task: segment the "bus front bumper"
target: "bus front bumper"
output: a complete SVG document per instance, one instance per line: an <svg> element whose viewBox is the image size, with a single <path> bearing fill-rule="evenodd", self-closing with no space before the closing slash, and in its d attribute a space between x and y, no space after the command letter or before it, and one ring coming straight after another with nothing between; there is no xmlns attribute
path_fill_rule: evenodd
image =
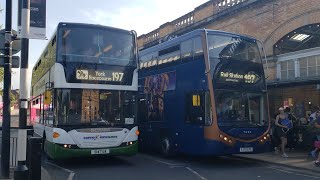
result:
<svg viewBox="0 0 320 180"><path fill-rule="evenodd" d="M53 159L64 159L82 157L106 156L131 156L137 154L138 150L138 141L136 141L131 145L116 147L109 148L105 148L93 149L95 148L89 149L73 149L65 148L57 144L47 141L45 143L45 151L50 158ZM91 152L95 150L104 150L104 154L99 154L93 153Z"/></svg>

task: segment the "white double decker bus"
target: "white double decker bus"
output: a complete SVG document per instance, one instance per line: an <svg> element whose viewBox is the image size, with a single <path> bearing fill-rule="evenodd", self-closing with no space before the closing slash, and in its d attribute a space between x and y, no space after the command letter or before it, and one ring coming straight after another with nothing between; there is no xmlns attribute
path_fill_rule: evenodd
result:
<svg viewBox="0 0 320 180"><path fill-rule="evenodd" d="M30 117L36 135L43 137L43 147L46 154L53 159L62 159L74 157L117 155L133 155L137 153L138 147L137 143L139 131L136 122L136 93L138 89L137 53L136 36L135 32L105 26L74 23L59 23L56 31L33 69L32 76L30 108Z"/></svg>

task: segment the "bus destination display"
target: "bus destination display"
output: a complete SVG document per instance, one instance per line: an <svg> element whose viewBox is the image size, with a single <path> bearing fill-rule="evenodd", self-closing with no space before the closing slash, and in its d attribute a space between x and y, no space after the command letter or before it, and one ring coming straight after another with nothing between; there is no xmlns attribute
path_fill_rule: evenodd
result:
<svg viewBox="0 0 320 180"><path fill-rule="evenodd" d="M120 71L102 70L93 70L77 69L76 72L76 79L81 80L99 81L104 81L117 82L121 82L123 79L124 73Z"/></svg>
<svg viewBox="0 0 320 180"><path fill-rule="evenodd" d="M248 84L253 84L257 82L260 78L257 74L253 72L249 72L245 74L236 73L230 72L220 72L220 80L228 82L240 83L242 82Z"/></svg>

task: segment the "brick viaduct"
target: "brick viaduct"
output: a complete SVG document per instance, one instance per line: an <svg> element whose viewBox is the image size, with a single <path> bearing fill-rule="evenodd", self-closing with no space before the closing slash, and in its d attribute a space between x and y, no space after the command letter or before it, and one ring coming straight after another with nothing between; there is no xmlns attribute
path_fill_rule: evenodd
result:
<svg viewBox="0 0 320 180"><path fill-rule="evenodd" d="M320 23L320 0L212 0L197 7L192 11L170 22L164 24L150 33L142 35L138 37L138 44L140 48L148 46L156 43L161 39L167 36L183 34L194 29L204 28L227 31L248 35L256 38L263 42L267 56L272 57L273 55L273 46L283 37L290 32L300 27L310 24ZM276 71L275 64L270 61L269 68L268 77L272 79L276 78L275 71Z"/></svg>

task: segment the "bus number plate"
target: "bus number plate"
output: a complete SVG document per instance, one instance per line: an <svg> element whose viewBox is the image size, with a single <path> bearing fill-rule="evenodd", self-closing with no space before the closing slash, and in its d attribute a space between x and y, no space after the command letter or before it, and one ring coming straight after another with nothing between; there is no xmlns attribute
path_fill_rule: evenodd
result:
<svg viewBox="0 0 320 180"><path fill-rule="evenodd" d="M110 152L110 150L108 149L97 149L95 150L91 150L91 154L109 154Z"/></svg>
<svg viewBox="0 0 320 180"><path fill-rule="evenodd" d="M240 152L253 152L253 147L241 147L240 150Z"/></svg>

